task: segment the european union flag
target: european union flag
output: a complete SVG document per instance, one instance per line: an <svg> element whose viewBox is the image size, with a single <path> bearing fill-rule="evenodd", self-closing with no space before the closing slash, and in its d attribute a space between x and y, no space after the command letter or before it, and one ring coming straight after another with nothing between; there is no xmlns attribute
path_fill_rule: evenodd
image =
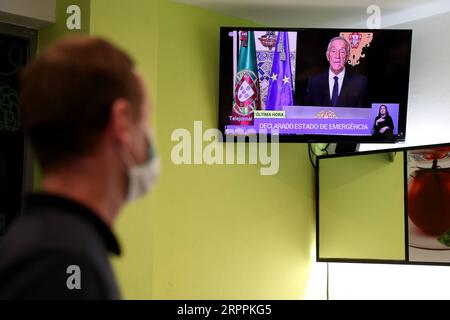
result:
<svg viewBox="0 0 450 320"><path fill-rule="evenodd" d="M279 31L276 44L276 49L273 60L272 70L270 75L268 93L266 105L266 110L282 110L282 106L289 106L293 105L293 85L291 68L288 32L283 32Z"/></svg>

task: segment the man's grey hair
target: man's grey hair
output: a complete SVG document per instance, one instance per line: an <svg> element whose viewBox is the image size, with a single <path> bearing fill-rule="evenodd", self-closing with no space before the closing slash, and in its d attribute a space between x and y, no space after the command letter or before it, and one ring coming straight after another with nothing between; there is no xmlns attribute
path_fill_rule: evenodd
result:
<svg viewBox="0 0 450 320"><path fill-rule="evenodd" d="M328 55L332 43L337 40L343 40L346 44L346 50L347 58L350 54L350 50L351 50L349 42L343 37L341 36L336 37L332 38L328 44L327 48L326 55Z"/></svg>

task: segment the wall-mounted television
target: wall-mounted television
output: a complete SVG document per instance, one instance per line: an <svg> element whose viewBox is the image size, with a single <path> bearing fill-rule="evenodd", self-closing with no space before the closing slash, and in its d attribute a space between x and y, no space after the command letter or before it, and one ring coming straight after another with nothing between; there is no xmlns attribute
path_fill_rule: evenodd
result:
<svg viewBox="0 0 450 320"><path fill-rule="evenodd" d="M219 126L223 134L242 136L264 134L279 135L280 141L291 142L360 142L393 143L405 140L412 36L412 30L326 29L288 28L259 28L221 27L220 32Z"/></svg>

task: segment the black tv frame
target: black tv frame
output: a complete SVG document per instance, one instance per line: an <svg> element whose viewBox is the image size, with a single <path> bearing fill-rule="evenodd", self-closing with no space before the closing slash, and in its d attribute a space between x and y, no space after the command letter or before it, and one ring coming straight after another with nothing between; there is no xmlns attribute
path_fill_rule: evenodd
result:
<svg viewBox="0 0 450 320"><path fill-rule="evenodd" d="M307 30L324 30L342 32L374 32L378 31L387 32L404 32L408 34L410 39L408 65L411 66L412 29L374 29L352 28L321 28L263 27L227 26L221 26L220 31L219 66L219 95L218 128L224 137L225 135L225 127L227 124L226 119L229 96L225 93L233 90L232 86L233 80L229 81L225 81L223 75L232 62L229 58L230 54L223 49L230 46L224 46L225 39L227 39L227 34L231 31L241 30L256 31L284 31L293 32ZM399 113L399 120L398 127L404 129L404 134L393 138L381 139L379 137L367 136L337 135L279 135L279 142L286 143L378 143L390 143L388 144L404 142L406 138L407 128L407 116L409 92L409 85L406 91L406 107L402 114ZM410 79L410 69L407 76L408 84ZM269 133L267 141L271 141L271 136ZM259 134L257 134L257 141L260 140ZM228 87L228 91L225 87Z"/></svg>

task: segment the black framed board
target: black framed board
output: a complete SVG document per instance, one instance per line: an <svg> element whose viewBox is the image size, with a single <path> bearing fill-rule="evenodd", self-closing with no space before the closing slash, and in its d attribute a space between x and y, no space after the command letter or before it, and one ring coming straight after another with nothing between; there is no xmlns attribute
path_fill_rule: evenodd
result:
<svg viewBox="0 0 450 320"><path fill-rule="evenodd" d="M450 143L342 154L317 157L316 188L316 229L317 261L324 262L390 263L401 264L450 265Z"/></svg>

